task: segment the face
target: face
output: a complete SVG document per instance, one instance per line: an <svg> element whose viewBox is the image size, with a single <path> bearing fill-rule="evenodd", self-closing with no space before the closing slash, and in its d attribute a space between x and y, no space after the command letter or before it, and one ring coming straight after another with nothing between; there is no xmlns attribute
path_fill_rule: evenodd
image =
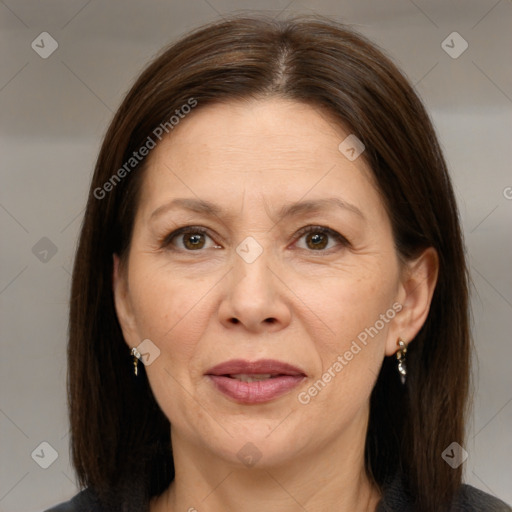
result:
<svg viewBox="0 0 512 512"><path fill-rule="evenodd" d="M207 106L188 116L150 155L142 186L129 255L120 263L116 256L114 283L117 311L128 347L136 347L144 340L152 362L145 367L154 396L172 425L173 444L184 443L196 447L203 457L212 456L240 465L250 457L270 466L304 458L341 442L358 447L365 437L369 397L385 355L396 351L397 336L412 337L420 326L407 312L407 286L394 246L390 222L370 171L361 157L351 162L337 147L350 133L342 130L327 115L310 106L281 98Z"/></svg>

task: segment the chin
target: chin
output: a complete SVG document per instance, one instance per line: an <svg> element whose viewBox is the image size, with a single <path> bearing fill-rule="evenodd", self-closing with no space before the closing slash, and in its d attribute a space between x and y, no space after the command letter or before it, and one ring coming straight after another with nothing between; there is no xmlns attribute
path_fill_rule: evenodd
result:
<svg viewBox="0 0 512 512"><path fill-rule="evenodd" d="M244 466L248 468L269 468L281 465L287 461L291 461L305 443L303 427L298 434L297 429L283 425L282 420L286 417L286 413L279 421L264 419L251 419L245 422L239 422L235 425L226 424L225 428L232 435L226 434L223 438L222 446L218 446L219 456L238 466ZM216 447L212 447L213 451L217 451ZM210 437L207 442L212 442Z"/></svg>

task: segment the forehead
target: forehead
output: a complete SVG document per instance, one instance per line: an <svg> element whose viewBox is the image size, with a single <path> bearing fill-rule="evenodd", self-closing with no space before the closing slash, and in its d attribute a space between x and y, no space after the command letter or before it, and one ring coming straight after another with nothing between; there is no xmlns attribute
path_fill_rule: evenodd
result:
<svg viewBox="0 0 512 512"><path fill-rule="evenodd" d="M351 162L340 150L339 145L351 133L342 128L326 111L307 104L278 98L231 102L198 107L176 127L149 155L143 185L142 204L155 203L172 195L194 195L206 199L218 199L223 192L231 195L258 196L277 201L285 195L294 200L306 196L311 199L338 192L355 201L380 202L370 169L361 157Z"/></svg>

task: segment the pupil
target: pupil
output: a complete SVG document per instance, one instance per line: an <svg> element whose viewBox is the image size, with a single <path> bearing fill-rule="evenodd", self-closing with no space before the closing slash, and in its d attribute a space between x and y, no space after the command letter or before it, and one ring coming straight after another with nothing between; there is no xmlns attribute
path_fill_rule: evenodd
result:
<svg viewBox="0 0 512 512"><path fill-rule="evenodd" d="M190 247L195 248L202 247L203 244L204 246L204 242L202 239L202 235L200 234L195 234L187 237L186 241L186 245Z"/></svg>
<svg viewBox="0 0 512 512"><path fill-rule="evenodd" d="M309 240L309 241L315 249L322 248L324 248L327 244L327 242L325 234L321 234L318 233L310 235Z"/></svg>

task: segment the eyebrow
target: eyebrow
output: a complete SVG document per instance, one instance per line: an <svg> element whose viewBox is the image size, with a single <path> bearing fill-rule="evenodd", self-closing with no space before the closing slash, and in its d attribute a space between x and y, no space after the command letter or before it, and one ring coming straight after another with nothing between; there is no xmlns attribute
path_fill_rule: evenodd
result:
<svg viewBox="0 0 512 512"><path fill-rule="evenodd" d="M278 214L280 219L285 219L283 218L309 213L309 214L324 211L335 207L346 210L356 214L364 220L365 220L365 216L359 208L354 205L336 197L331 197L322 199L306 201L301 201L285 205L279 210Z"/></svg>
<svg viewBox="0 0 512 512"><path fill-rule="evenodd" d="M278 212L278 216L279 220L290 217L307 214L318 213L336 207L354 213L364 220L366 220L364 215L360 209L352 204L335 197L330 197L316 200L300 201L288 204L281 207ZM150 219L153 219L171 210L180 208L201 214L219 217L232 217L221 207L211 202L205 200L190 198L177 198L161 206L152 212Z"/></svg>
<svg viewBox="0 0 512 512"><path fill-rule="evenodd" d="M186 198L176 198L170 202L159 207L151 213L150 219L160 216L170 210L181 208L198 213L215 216L219 216L223 213L222 208L208 201L198 199Z"/></svg>

